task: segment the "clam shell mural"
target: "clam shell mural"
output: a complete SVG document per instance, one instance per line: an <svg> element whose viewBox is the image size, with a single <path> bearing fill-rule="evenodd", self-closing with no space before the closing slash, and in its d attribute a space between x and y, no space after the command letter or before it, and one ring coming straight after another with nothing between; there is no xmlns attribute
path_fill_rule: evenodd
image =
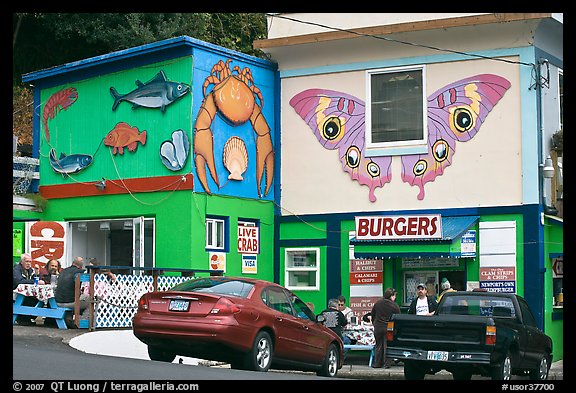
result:
<svg viewBox="0 0 576 393"><path fill-rule="evenodd" d="M234 180L243 180L242 174L246 171L248 163L248 156L246 146L243 140L236 136L232 137L225 143L223 153L223 162L225 167L230 173L227 179Z"/></svg>
<svg viewBox="0 0 576 393"><path fill-rule="evenodd" d="M171 140L164 141L161 145L160 150L160 156L163 163L167 168L173 171L177 171L183 168L189 155L190 143L186 134L183 130L175 130L171 136Z"/></svg>

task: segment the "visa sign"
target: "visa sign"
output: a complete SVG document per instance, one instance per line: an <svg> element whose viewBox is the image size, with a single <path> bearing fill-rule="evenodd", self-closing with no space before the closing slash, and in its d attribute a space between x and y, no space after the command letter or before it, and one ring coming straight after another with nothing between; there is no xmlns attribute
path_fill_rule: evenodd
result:
<svg viewBox="0 0 576 393"><path fill-rule="evenodd" d="M238 253L243 254L259 254L259 228L255 226L248 226L238 225Z"/></svg>

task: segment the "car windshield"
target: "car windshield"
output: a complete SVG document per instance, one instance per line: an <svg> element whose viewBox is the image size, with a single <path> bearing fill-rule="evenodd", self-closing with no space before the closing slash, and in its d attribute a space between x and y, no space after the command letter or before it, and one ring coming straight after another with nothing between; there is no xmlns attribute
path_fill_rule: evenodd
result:
<svg viewBox="0 0 576 393"><path fill-rule="evenodd" d="M211 293L236 296L246 298L254 286L253 284L238 280L226 280L207 278L200 278L198 279L192 279L178 284L171 288L171 291L196 292L203 293Z"/></svg>

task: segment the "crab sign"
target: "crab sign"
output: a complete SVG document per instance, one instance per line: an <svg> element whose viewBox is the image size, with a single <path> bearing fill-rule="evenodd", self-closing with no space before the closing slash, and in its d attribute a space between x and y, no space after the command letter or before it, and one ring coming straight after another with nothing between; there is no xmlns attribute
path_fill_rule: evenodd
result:
<svg viewBox="0 0 576 393"><path fill-rule="evenodd" d="M257 188L259 197L267 195L272 184L274 169L274 153L270 133L270 129L262 113L263 99L260 89L254 85L253 75L248 67L241 69L236 65L231 72L229 66L230 58L225 63L221 60L213 66L211 73L206 79L203 85L203 92L204 98L200 107L194 127L194 143L195 163L199 180L207 193L211 194L208 184L206 170L207 166L213 181L220 187L214 159L213 135L210 127L217 113L224 117L234 127L245 123L249 120L256 134L256 168ZM266 185L264 193L261 192L261 182L264 172L266 172ZM210 85L215 85L207 96L206 91Z"/></svg>

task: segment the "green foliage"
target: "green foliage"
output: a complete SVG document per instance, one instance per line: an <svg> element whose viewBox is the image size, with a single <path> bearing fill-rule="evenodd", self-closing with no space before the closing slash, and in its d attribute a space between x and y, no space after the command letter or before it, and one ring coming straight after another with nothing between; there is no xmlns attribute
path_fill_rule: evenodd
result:
<svg viewBox="0 0 576 393"><path fill-rule="evenodd" d="M14 84L20 83L23 74L67 63L169 38L185 35L261 58L267 57L263 52L252 47L253 40L266 38L267 27L265 14L261 13L14 13L13 18L13 72Z"/></svg>

